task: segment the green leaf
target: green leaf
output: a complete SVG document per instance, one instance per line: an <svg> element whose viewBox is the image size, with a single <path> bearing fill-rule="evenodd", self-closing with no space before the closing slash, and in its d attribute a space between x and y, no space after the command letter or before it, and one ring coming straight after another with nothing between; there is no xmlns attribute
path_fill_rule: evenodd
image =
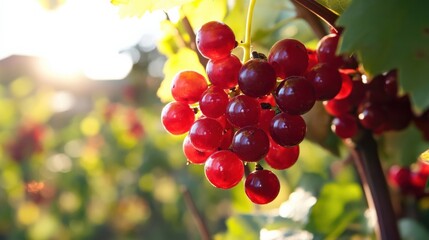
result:
<svg viewBox="0 0 429 240"><path fill-rule="evenodd" d="M429 232L418 222L413 219L407 218L399 220L399 229L400 231L401 239L408 240L422 240L429 239Z"/></svg>
<svg viewBox="0 0 429 240"><path fill-rule="evenodd" d="M119 6L120 10L120 16L128 16L132 17L135 16L140 17L146 13L146 12L150 12L156 10L167 10L177 6L190 2L195 0L160 0L162 1L156 0L110 0L113 5Z"/></svg>
<svg viewBox="0 0 429 240"><path fill-rule="evenodd" d="M318 0L316 1L330 9L339 14L343 13L348 6L350 4L351 0Z"/></svg>
<svg viewBox="0 0 429 240"><path fill-rule="evenodd" d="M195 0L191 2L182 6L181 11L182 17L186 16L190 22L191 26L195 29L199 29L204 23L211 21L223 21L224 18L227 12L227 0L215 0L217 1L209 0Z"/></svg>
<svg viewBox="0 0 429 240"><path fill-rule="evenodd" d="M340 52L345 53L356 53L362 62L365 69L370 75L376 75L394 69L398 69L400 84L404 91L410 94L412 101L418 110L424 109L429 106L429 88L427 71L429 68L429 18L427 12L429 8L429 2L427 1L381 0L377 1L367 0L362 0L358 1L353 1L340 17L336 24L345 28L342 37Z"/></svg>

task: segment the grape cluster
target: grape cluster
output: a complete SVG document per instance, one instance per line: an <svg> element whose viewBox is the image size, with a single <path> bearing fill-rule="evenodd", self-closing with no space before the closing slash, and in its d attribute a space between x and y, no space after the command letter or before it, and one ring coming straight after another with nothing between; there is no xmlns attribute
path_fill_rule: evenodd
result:
<svg viewBox="0 0 429 240"><path fill-rule="evenodd" d="M413 169L408 166L392 165L389 169L387 175L387 179L389 184L394 188L407 195L410 195L419 198L429 195L425 192L425 188L426 182L429 177L429 164L423 161L418 161Z"/></svg>
<svg viewBox="0 0 429 240"><path fill-rule="evenodd" d="M270 49L267 56L253 51L251 59L243 63L231 51L238 46L233 31L224 23L213 21L203 25L196 34L196 42L199 53L209 60L206 66L208 82L203 75L194 71L184 71L177 73L172 82L171 91L174 101L167 104L163 109L161 115L164 128L172 134L178 135L188 133L183 142L183 151L190 164L204 164L205 174L209 182L216 187L226 189L236 186L244 176L246 163L257 162L255 170L246 176L245 185L245 192L251 201L258 204L266 204L275 199L279 192L280 186L277 176L271 171L263 168L259 163L262 159L273 169L282 170L293 166L299 157L299 145L306 135L307 127L302 115L311 110L317 101L323 101L328 112L335 116L333 121L334 131L341 137L351 137L357 130L357 123L351 112L354 104L360 103L363 98L364 84L353 59L336 55L339 35L335 33L329 34L320 41L317 50L307 49L300 41L293 39L284 39L277 42ZM385 94L391 96L395 90L393 74L383 77L383 85L390 80ZM369 106L361 108L363 115L369 110ZM363 121L371 122L366 116ZM405 98L396 102L405 102ZM375 99L381 96L371 96Z"/></svg>

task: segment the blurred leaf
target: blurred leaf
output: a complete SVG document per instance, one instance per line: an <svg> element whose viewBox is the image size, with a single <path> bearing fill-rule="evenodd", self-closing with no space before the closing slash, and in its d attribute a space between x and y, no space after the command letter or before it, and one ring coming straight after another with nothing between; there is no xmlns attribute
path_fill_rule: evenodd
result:
<svg viewBox="0 0 429 240"><path fill-rule="evenodd" d="M206 76L205 69L200 63L198 59L198 55L192 50L188 48L181 48L177 53L169 58L166 62L163 69L164 75L164 79L162 82L160 87L157 92L158 97L160 98L162 102L167 102L173 100L171 93L171 83L174 77L179 71L188 70L193 70L198 72Z"/></svg>
<svg viewBox="0 0 429 240"><path fill-rule="evenodd" d="M146 12L150 12L156 10L167 10L180 5L190 2L195 0L161 0L163 1L155 0L111 0L112 4L117 6L120 8L120 12L119 12L121 16L127 16L131 17L135 16L139 17L143 16Z"/></svg>
<svg viewBox="0 0 429 240"><path fill-rule="evenodd" d="M227 0L195 0L191 2L183 5L182 5L181 9L181 13L183 17L187 17L193 29L196 30L200 28L204 23L211 21L223 21L227 11Z"/></svg>
<svg viewBox="0 0 429 240"><path fill-rule="evenodd" d="M428 145L423 138L421 133L414 125L410 125L407 129L398 132L396 131L392 131L385 133L383 137L379 142L380 150L382 155L381 156L383 160L388 159L392 161L392 163L397 164L404 166L409 166L417 160L421 153L425 151L428 147Z"/></svg>
<svg viewBox="0 0 429 240"><path fill-rule="evenodd" d="M423 227L420 223L413 219L408 218L404 218L399 221L399 227L401 238L401 239L406 240L424 240L429 239L429 234L428 230Z"/></svg>
<svg viewBox="0 0 429 240"><path fill-rule="evenodd" d="M427 84L427 69L429 69L429 19L427 16L427 9L429 9L429 1L423 1L413 4L407 1L399 0L390 1L386 0L375 1L369 0L363 0L359 1L353 1L340 17L337 23L345 29L342 35L343 37L340 51L344 53L357 53L366 71L373 76L394 69L398 69L400 86L409 94L413 103L419 110L426 109L429 105L429 84Z"/></svg>
<svg viewBox="0 0 429 240"><path fill-rule="evenodd" d="M318 0L316 1L330 9L339 14L343 13L346 8L347 8L351 1L352 0Z"/></svg>
<svg viewBox="0 0 429 240"><path fill-rule="evenodd" d="M235 35L237 41L239 42L244 39L245 29L245 23L247 11L246 5L244 0L236 0L224 20L224 21L233 31Z"/></svg>

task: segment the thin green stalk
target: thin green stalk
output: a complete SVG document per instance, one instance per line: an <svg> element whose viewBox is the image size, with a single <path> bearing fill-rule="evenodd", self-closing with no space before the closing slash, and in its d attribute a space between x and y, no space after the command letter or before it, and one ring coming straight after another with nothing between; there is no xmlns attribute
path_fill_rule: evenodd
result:
<svg viewBox="0 0 429 240"><path fill-rule="evenodd" d="M250 59L251 51L251 28L252 24L254 7L256 2L256 0L250 0L247 15L246 22L246 26L244 42L239 45L244 49L243 59L243 63L249 60Z"/></svg>

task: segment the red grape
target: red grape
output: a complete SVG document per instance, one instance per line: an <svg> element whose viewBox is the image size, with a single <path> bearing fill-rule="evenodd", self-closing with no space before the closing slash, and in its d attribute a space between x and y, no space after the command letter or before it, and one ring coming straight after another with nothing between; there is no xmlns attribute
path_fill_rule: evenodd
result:
<svg viewBox="0 0 429 240"><path fill-rule="evenodd" d="M181 102L170 102L162 108L161 116L161 120L164 127L168 132L174 135L179 135L188 132L195 120L195 116L194 111L190 108L188 104Z"/></svg>
<svg viewBox="0 0 429 240"><path fill-rule="evenodd" d="M230 89L236 86L238 83L239 72L242 66L242 64L238 57L234 55L230 55L224 58L216 60L209 60L206 66L206 71L210 82L214 85L220 87L224 89Z"/></svg>
<svg viewBox="0 0 429 240"><path fill-rule="evenodd" d="M257 125L258 123L261 112L261 107L257 99L244 95L238 95L231 99L227 106L226 111L226 117L229 122L236 127L242 127L252 125Z"/></svg>
<svg viewBox="0 0 429 240"><path fill-rule="evenodd" d="M256 170L250 173L247 177L245 183L245 192L248 197L253 203L260 204L266 204L273 201L279 193L280 189L280 182L275 174L268 170L263 169L261 170Z"/></svg>
<svg viewBox="0 0 429 240"><path fill-rule="evenodd" d="M265 158L265 162L266 161L268 165L275 169L282 170L286 169L294 165L298 159L299 155L299 145L297 145L290 147L284 147L276 143L275 141L271 140L270 143L270 148L268 153Z"/></svg>
<svg viewBox="0 0 429 240"><path fill-rule="evenodd" d="M194 71L182 71L175 75L172 82L171 89L172 94L173 98L177 101L182 102L189 104L195 103L200 100L202 94L208 87L206 80L202 75Z"/></svg>
<svg viewBox="0 0 429 240"><path fill-rule="evenodd" d="M350 138L356 135L356 134L358 130L358 126L356 120L354 116L349 114L345 114L334 118L332 121L331 129L337 136L344 139L346 138Z"/></svg>
<svg viewBox="0 0 429 240"><path fill-rule="evenodd" d="M340 71L340 73L342 80L341 88L339 92L334 98L335 99L343 99L349 96L352 91L353 86L353 82L349 75Z"/></svg>
<svg viewBox="0 0 429 240"><path fill-rule="evenodd" d="M236 45L235 36L231 28L227 25L221 22L211 21L206 23L197 31L196 36L196 41L197 47L200 53L205 57L209 59L215 60L223 58L228 56Z"/></svg>
<svg viewBox="0 0 429 240"><path fill-rule="evenodd" d="M206 177L210 183L214 186L218 188L227 189L231 188L238 184L243 177L244 173L244 167L243 163L236 154L228 150L221 150L211 154L205 163L204 169Z"/></svg>
<svg viewBox="0 0 429 240"><path fill-rule="evenodd" d="M225 114L226 107L228 103L228 96L222 88L212 85L214 86L211 86L203 93L199 102L200 109L203 114L208 117L215 118L217 118Z"/></svg>
<svg viewBox="0 0 429 240"><path fill-rule="evenodd" d="M269 148L269 139L265 131L259 128L252 126L246 126L248 127L241 128L236 132L233 138L232 145L231 147L233 152L235 152L240 159L244 161L252 162L256 162L265 157L268 152Z"/></svg>
<svg viewBox="0 0 429 240"><path fill-rule="evenodd" d="M189 135L187 135L184 140L183 142L182 149L184 154L190 163L197 164L203 164L207 159L214 151L207 152L203 152L196 149L195 148L192 144L190 140Z"/></svg>
<svg viewBox="0 0 429 240"><path fill-rule="evenodd" d="M342 82L342 78L338 70L334 67L326 63L320 63L311 69L306 75L306 79L313 84L316 96L316 100L328 100L334 98L339 92L341 88Z"/></svg>
<svg viewBox="0 0 429 240"><path fill-rule="evenodd" d="M338 34L333 33L325 36L318 42L317 49L317 54L319 62L320 63L329 63L335 66L336 67L340 67L343 63L343 57L336 54L339 38Z"/></svg>
<svg viewBox="0 0 429 240"><path fill-rule="evenodd" d="M294 76L298 76L303 75L307 68L308 64L308 56L306 47L299 41L294 39L284 39L275 43L271 48L268 55L268 61L274 68L276 72L278 77L283 79L287 77Z"/></svg>
<svg viewBox="0 0 429 240"><path fill-rule="evenodd" d="M189 131L189 135L191 143L197 150L202 151L213 151L217 149L221 145L223 138L223 129L220 123L214 119L208 118L201 118L194 122L191 127Z"/></svg>

